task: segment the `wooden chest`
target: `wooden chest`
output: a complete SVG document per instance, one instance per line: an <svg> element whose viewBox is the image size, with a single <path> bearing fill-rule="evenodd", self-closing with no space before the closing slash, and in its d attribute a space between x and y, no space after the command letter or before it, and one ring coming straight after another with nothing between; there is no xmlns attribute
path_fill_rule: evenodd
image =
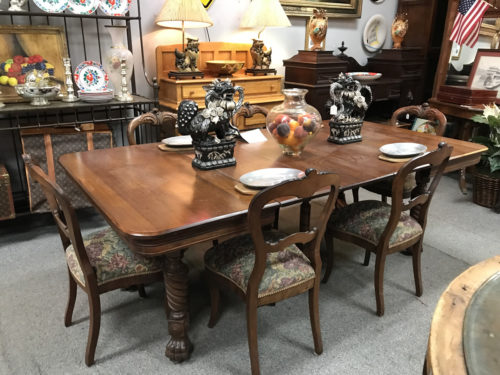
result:
<svg viewBox="0 0 500 375"><path fill-rule="evenodd" d="M463 86L441 85L437 94L437 98L441 101L451 103L465 105L473 105L495 103L497 95L497 91L493 90L473 89L467 86Z"/></svg>
<svg viewBox="0 0 500 375"><path fill-rule="evenodd" d="M15 214L12 193L9 175L4 165L0 163L0 220L13 219L15 216Z"/></svg>

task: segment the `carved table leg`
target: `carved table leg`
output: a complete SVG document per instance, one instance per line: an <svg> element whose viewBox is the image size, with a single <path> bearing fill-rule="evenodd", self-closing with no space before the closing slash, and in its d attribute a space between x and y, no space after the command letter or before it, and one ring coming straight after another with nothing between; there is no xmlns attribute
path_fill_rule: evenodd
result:
<svg viewBox="0 0 500 375"><path fill-rule="evenodd" d="M170 337L166 347L165 354L168 358L175 362L181 362L189 358L192 350L192 346L187 333L189 325L188 285L188 268L182 261L183 251L166 253L163 272L166 294L166 310L168 322L168 329Z"/></svg>

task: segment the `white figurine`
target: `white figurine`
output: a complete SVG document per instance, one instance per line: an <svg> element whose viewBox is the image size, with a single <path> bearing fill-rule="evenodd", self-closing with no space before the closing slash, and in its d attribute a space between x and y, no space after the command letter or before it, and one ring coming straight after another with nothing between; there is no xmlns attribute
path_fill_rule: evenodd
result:
<svg viewBox="0 0 500 375"><path fill-rule="evenodd" d="M26 2L26 0L11 0L10 3L9 11L25 11L25 9L22 9L22 7Z"/></svg>

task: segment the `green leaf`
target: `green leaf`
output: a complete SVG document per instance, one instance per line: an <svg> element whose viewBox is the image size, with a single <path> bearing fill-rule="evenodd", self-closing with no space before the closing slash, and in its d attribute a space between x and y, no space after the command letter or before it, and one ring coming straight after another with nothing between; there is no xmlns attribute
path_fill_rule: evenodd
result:
<svg viewBox="0 0 500 375"><path fill-rule="evenodd" d="M492 147L492 143L489 137L483 136L474 136L476 137L472 137L472 141L476 143L478 143L488 147Z"/></svg>
<svg viewBox="0 0 500 375"><path fill-rule="evenodd" d="M499 127L500 125L500 118L493 116L488 116L487 122L490 126L495 127Z"/></svg>
<svg viewBox="0 0 500 375"><path fill-rule="evenodd" d="M488 158L488 159L490 166L490 170L492 173L496 171L500 170L500 152L498 152Z"/></svg>
<svg viewBox="0 0 500 375"><path fill-rule="evenodd" d="M475 116L471 117L471 120L475 122L488 124L488 120L482 115L473 115Z"/></svg>

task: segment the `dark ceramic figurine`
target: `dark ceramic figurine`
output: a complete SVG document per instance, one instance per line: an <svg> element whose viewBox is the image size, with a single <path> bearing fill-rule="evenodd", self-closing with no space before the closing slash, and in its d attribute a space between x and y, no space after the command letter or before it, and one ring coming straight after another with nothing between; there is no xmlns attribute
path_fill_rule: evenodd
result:
<svg viewBox="0 0 500 375"><path fill-rule="evenodd" d="M199 50L199 44L198 39L192 38L187 38L187 45L184 52L179 51L175 48L176 64L175 64L179 72L199 72L199 69L197 67L197 62Z"/></svg>
<svg viewBox="0 0 500 375"><path fill-rule="evenodd" d="M239 135L238 129L231 123L232 116L237 112L242 105L244 97L243 88L238 86L234 87L229 79L224 80L216 79L211 84L203 87L206 92L205 101L205 109L198 111L198 105L192 100L183 100L180 104L178 110L178 129L181 134L191 135L196 154L192 165L198 168L206 170L230 166L236 164L233 154L235 142L235 138ZM239 94L238 102L233 101L235 93Z"/></svg>
<svg viewBox="0 0 500 375"><path fill-rule="evenodd" d="M330 85L330 94L333 111L330 112L334 115L330 121L330 134L328 141L341 144L351 143L361 141L361 128L365 114L372 100L372 93L370 87L365 85L361 85L359 81L355 80L351 77L340 73L337 80Z"/></svg>

